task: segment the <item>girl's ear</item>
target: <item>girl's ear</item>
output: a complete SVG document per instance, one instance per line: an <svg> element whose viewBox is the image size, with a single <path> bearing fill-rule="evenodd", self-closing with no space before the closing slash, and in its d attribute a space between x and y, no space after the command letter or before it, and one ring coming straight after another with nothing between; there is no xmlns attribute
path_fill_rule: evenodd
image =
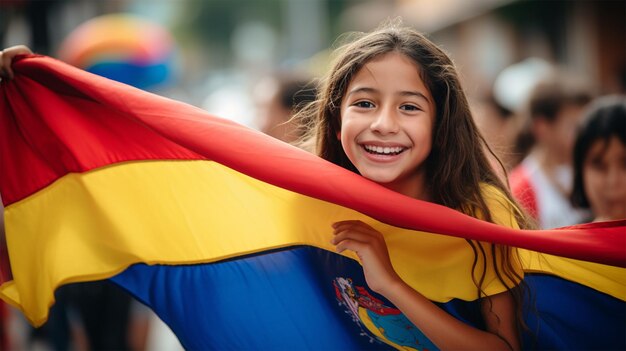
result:
<svg viewBox="0 0 626 351"><path fill-rule="evenodd" d="M336 135L337 139L337 140L341 140L341 131L337 131Z"/></svg>

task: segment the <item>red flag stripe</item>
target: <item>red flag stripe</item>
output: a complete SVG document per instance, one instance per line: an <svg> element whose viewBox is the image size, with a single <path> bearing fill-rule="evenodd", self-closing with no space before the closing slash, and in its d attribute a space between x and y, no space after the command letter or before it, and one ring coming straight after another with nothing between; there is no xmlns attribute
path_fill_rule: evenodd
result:
<svg viewBox="0 0 626 351"><path fill-rule="evenodd" d="M260 180L297 192L354 209L387 223L400 227L510 245L546 253L626 267L626 220L559 230L530 231L514 230L477 220L445 207L416 200L394 192L315 156L227 120L216 118L197 108L161 97L87 73L47 57L38 56L19 60L14 65L17 78L3 84L0 106L2 133L0 140L2 179L0 190L7 205L25 198L69 172L80 172L122 161L148 159L210 159Z"/></svg>

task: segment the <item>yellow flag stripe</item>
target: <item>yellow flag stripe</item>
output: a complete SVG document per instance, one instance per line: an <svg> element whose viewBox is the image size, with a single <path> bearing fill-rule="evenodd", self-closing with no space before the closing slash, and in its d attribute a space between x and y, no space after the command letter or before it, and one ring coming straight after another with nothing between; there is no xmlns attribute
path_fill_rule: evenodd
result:
<svg viewBox="0 0 626 351"><path fill-rule="evenodd" d="M48 306L52 304L54 289L64 283L107 278L119 273L132 264L140 262L151 264L189 264L215 261L242 255L295 245L309 245L333 251L331 223L339 220L358 219L370 224L385 234L394 266L402 277L427 297L435 301L446 302L453 298L475 300L477 293L470 276L473 252L464 239L405 230L383 224L352 210L286 190L257 180L210 161L138 161L112 165L84 173L66 175L51 185L23 200L9 206L5 209L7 237L14 279L0 287L0 295L22 310L35 325L46 319ZM494 272L488 272L485 289L486 294L499 293L504 288L496 282Z"/></svg>
<svg viewBox="0 0 626 351"><path fill-rule="evenodd" d="M541 273L555 275L567 280L584 285L622 300L626 301L626 268L605 265L556 256L525 250L520 250L520 254L523 266L526 273Z"/></svg>

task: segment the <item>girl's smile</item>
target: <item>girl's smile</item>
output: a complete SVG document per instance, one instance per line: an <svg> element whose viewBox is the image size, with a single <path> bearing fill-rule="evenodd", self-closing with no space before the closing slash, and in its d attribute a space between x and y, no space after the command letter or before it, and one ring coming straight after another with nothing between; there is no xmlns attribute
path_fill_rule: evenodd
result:
<svg viewBox="0 0 626 351"><path fill-rule="evenodd" d="M411 60L400 53L392 52L376 58L364 65L356 74L348 86L341 105L341 142L347 156L362 175L394 190L413 197L424 198L424 167L421 167L431 150L435 110L432 97L420 76L420 68Z"/></svg>
<svg viewBox="0 0 626 351"><path fill-rule="evenodd" d="M370 143L365 143L361 144L361 145L367 153L366 156L376 162L392 162L400 158L400 154L409 149L404 146L399 146L395 144L372 142Z"/></svg>

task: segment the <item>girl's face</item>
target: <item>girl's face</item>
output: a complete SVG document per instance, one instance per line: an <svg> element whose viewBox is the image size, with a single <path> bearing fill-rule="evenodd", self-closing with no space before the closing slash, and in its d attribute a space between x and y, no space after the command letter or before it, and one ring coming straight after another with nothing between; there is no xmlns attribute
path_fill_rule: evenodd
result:
<svg viewBox="0 0 626 351"><path fill-rule="evenodd" d="M583 163L583 168L584 190L589 202L596 221L620 219L626 218L626 148L617 137L611 137L610 141L599 140L595 141L591 146Z"/></svg>
<svg viewBox="0 0 626 351"><path fill-rule="evenodd" d="M420 77L419 68L411 59L399 53L393 52L376 58L365 64L356 74L348 86L341 104L341 126L340 139L345 153L361 174L365 177L403 194L423 199L428 196L424 190L424 167L421 167L431 150L435 110L434 102L430 92Z"/></svg>

